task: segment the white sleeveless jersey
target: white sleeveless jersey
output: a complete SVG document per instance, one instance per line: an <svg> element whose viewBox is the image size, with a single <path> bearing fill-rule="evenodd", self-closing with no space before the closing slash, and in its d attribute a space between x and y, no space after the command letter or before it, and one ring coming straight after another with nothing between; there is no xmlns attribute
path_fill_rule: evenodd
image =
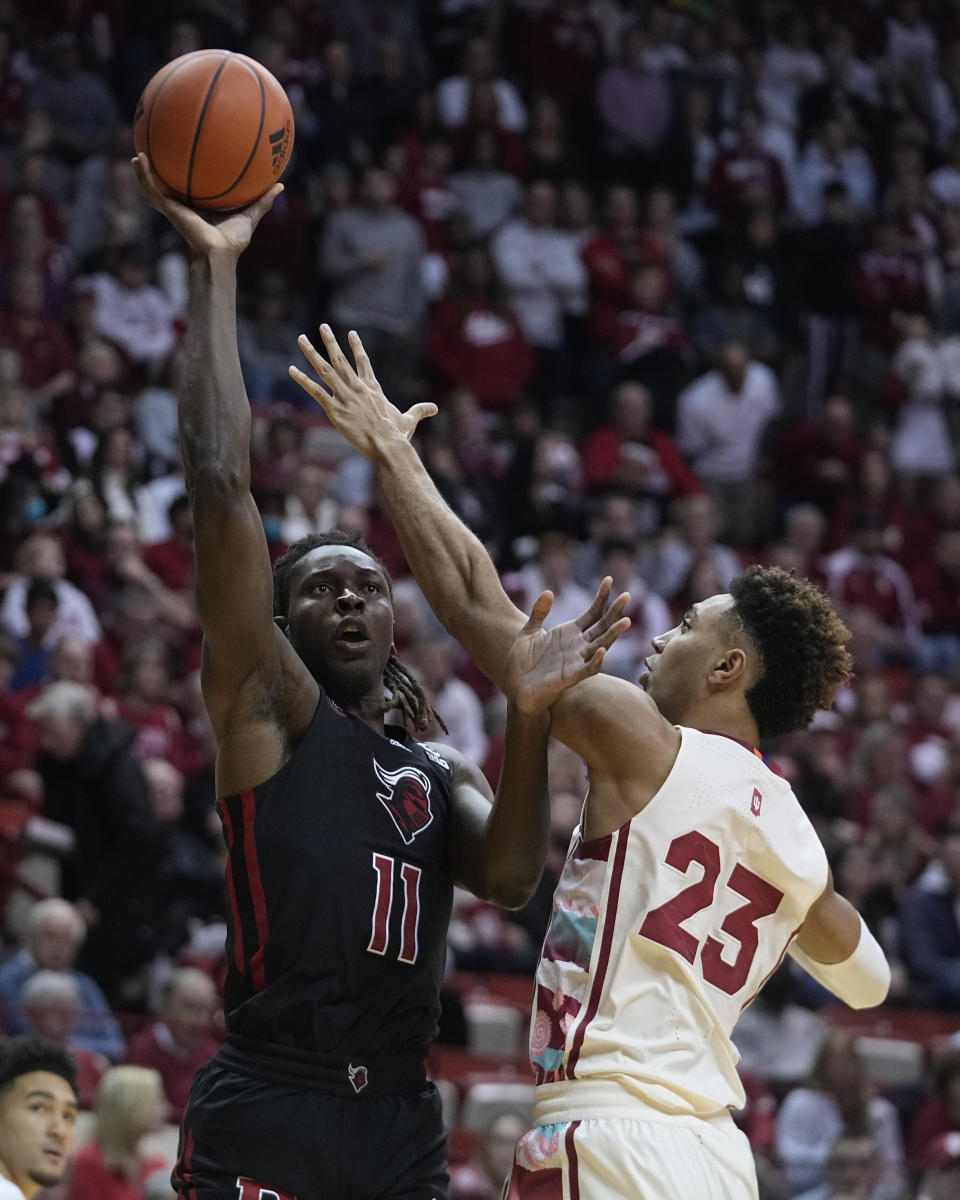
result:
<svg viewBox="0 0 960 1200"><path fill-rule="evenodd" d="M705 1116L745 1104L731 1033L739 1015L779 963L829 876L825 851L789 785L766 766L757 750L724 736L681 727L681 747L666 781L645 808L615 833L586 843L577 828L554 898L553 911L537 972L530 1051L539 1085L578 1079L611 1080L645 1103L666 1112Z"/></svg>

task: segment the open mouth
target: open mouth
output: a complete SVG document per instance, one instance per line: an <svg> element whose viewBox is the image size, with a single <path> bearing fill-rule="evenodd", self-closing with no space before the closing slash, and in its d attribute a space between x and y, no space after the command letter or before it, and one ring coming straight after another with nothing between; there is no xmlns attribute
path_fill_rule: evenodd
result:
<svg viewBox="0 0 960 1200"><path fill-rule="evenodd" d="M338 627L336 635L336 643L352 651L360 650L369 644L370 639L365 628L361 623L354 621L345 621Z"/></svg>

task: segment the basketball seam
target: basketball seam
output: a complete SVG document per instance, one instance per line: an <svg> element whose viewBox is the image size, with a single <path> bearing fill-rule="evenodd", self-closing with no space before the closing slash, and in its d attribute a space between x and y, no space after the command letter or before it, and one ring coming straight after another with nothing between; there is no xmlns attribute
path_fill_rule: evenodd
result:
<svg viewBox="0 0 960 1200"><path fill-rule="evenodd" d="M207 201L215 200L227 195L241 182L252 162L260 145L260 141L265 122L265 89L260 73L247 63L241 63L249 69L256 79L260 90L261 108L259 125L249 157L238 175L225 190L215 194L193 197L196 202L201 204Z"/></svg>
<svg viewBox="0 0 960 1200"><path fill-rule="evenodd" d="M198 143L204 120L211 101L215 88L226 65L232 56L231 52L226 52L209 85L197 123L194 134L190 155L187 178L186 194L187 200L193 200L192 191L192 179Z"/></svg>
<svg viewBox="0 0 960 1200"><path fill-rule="evenodd" d="M152 118L159 98L163 90L178 71L191 64L183 61L163 79L151 101L149 109L146 113L146 151L148 156L153 164L152 147L150 133Z"/></svg>

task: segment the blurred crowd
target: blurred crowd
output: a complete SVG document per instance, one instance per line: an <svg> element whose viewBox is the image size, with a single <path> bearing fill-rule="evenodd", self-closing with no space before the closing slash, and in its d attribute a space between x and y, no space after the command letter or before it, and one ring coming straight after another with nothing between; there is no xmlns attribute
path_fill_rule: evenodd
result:
<svg viewBox="0 0 960 1200"><path fill-rule="evenodd" d="M172 1113L208 1043L222 943L222 850L214 803L211 735L200 698L191 523L177 450L176 389L183 367L187 263L182 244L141 200L130 163L132 114L143 84L170 57L212 45L244 51L268 66L285 86L296 113L296 142L284 189L241 262L240 354L255 421L253 481L272 557L302 535L334 526L361 531L396 579L397 644L445 719L449 740L497 777L505 715L502 700L441 631L408 573L370 473L287 376L298 336L321 321L360 332L386 393L400 405L432 398L441 411L423 432L421 451L444 497L488 545L520 607L551 587L557 622L583 610L603 573L632 594L632 630L607 658L607 669L636 680L651 637L756 560L794 568L828 589L850 625L857 677L807 733L767 748L819 826L841 891L858 905L894 963L893 1005L960 1010L960 28L953 0L815 2L583 0L186 0L173 4L52 0L32 7L0 0L0 862L0 890L22 885L16 858L25 847L57 859L60 892L9 923L0 987L5 1030L48 1026L89 1057L88 1098L106 1061L127 1059L162 1071ZM926 1165L926 1200L960 1195L960 1070L954 1056L938 1062L934 1091L895 1107L862 1087L848 1046L815 1059L826 995L787 970L743 1030L744 1066L755 1074L769 1133L769 1195L895 1200ZM580 760L552 751L553 853L542 890L526 910L506 916L461 896L450 935L450 966L461 971L530 972L585 784ZM152 1010L157 1019L127 1047L108 1009ZM791 1028L797 1031L792 1081L812 1080L780 1101Z"/></svg>

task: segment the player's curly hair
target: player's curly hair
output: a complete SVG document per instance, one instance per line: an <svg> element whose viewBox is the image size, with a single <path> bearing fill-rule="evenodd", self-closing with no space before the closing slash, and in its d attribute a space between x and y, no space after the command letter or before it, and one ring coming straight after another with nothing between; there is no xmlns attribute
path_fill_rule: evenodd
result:
<svg viewBox="0 0 960 1200"><path fill-rule="evenodd" d="M0 1093L21 1076L38 1071L46 1072L62 1077L76 1093L78 1071L74 1059L62 1045L36 1035L25 1035L4 1040L0 1046Z"/></svg>
<svg viewBox="0 0 960 1200"><path fill-rule="evenodd" d="M831 707L836 690L851 676L852 660L845 644L851 635L824 592L813 583L779 567L750 566L729 587L735 605L725 618L728 634L745 633L759 658L760 674L746 692L746 700L762 740L805 728L819 709Z"/></svg>
<svg viewBox="0 0 960 1200"><path fill-rule="evenodd" d="M357 549L372 559L382 570L392 597L392 583L385 564L367 545L360 534L335 529L318 534L310 534L293 543L275 563L273 569L274 599L274 615L285 618L288 614L290 594L290 579L293 568L300 559L316 548L326 546L347 546ZM433 719L446 734L447 728L443 720L430 703L414 674L392 651L384 669L383 679L385 688L390 694L387 711L396 711L416 730L425 730Z"/></svg>

